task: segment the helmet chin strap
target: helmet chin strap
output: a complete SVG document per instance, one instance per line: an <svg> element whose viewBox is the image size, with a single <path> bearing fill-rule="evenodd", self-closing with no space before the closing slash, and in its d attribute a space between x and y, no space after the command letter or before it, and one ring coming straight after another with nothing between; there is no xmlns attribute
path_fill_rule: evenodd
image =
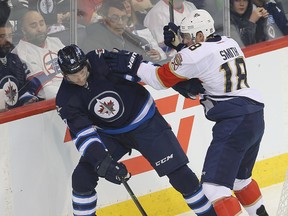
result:
<svg viewBox="0 0 288 216"><path fill-rule="evenodd" d="M87 89L89 89L88 81L87 81L90 74L89 70L88 72L87 70L86 82L84 86L83 87Z"/></svg>

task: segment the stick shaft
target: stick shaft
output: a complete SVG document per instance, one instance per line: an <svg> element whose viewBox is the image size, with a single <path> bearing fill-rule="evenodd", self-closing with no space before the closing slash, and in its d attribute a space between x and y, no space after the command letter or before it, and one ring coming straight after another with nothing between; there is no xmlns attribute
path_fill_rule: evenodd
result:
<svg viewBox="0 0 288 216"><path fill-rule="evenodd" d="M147 214L140 203L130 187L125 179L122 179L122 182L129 194L132 199L141 213L142 215L143 216L147 216Z"/></svg>
<svg viewBox="0 0 288 216"><path fill-rule="evenodd" d="M170 22L174 23L174 11L173 0L169 0L169 8L170 18Z"/></svg>

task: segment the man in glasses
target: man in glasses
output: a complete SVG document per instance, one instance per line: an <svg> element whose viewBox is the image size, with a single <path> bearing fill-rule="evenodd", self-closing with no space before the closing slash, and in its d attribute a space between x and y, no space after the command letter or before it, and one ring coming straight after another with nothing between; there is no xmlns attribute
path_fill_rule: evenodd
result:
<svg viewBox="0 0 288 216"><path fill-rule="evenodd" d="M129 17L128 16L123 1L115 0L110 0L108 1L104 1L101 7L98 12L103 18L102 20L87 27L87 37L84 41L82 47L83 51L87 52L93 49L99 49L104 48L108 50L112 50L114 48L132 50L136 52L141 54L145 60L153 61L145 51L145 45L149 44L148 41L141 37L132 33L130 30L126 30Z"/></svg>

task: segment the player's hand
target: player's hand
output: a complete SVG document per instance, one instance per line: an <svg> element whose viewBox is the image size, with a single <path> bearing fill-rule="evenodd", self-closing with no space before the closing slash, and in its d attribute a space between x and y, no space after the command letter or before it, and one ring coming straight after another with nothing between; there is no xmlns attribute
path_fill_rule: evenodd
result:
<svg viewBox="0 0 288 216"><path fill-rule="evenodd" d="M164 44L169 47L176 49L178 51L180 51L185 45L181 43L179 38L178 35L179 30L179 26L176 26L174 23L170 22L169 23L169 24L164 26L163 28L164 40Z"/></svg>
<svg viewBox="0 0 288 216"><path fill-rule="evenodd" d="M97 173L100 177L104 177L107 180L111 182L116 184L120 184L122 183L122 179L129 180L131 176L130 172L129 174L126 167L123 163L115 161L113 159L108 153L107 155L97 168Z"/></svg>
<svg viewBox="0 0 288 216"><path fill-rule="evenodd" d="M173 89L180 93L180 94L186 98L196 99L196 97L199 93L203 94L205 91L205 90L202 85L200 80L197 78L192 78L192 79L185 81L180 82L173 86Z"/></svg>
<svg viewBox="0 0 288 216"><path fill-rule="evenodd" d="M138 54L135 52L131 52L124 50L119 50L115 48L111 51L104 52L103 56L105 60L112 72L128 75L135 76L137 76L137 72L140 65L143 59L142 55Z"/></svg>

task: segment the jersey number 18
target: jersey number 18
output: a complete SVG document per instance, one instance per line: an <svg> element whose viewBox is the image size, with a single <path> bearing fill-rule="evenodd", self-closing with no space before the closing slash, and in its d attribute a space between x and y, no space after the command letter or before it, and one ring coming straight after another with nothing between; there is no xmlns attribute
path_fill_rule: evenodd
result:
<svg viewBox="0 0 288 216"><path fill-rule="evenodd" d="M231 67L231 62L227 62L221 65L220 72L224 72L225 80L225 92L231 92L233 87L236 84L236 90L238 90L244 88L249 88L249 86L247 82L247 72L245 62L243 58L241 57L237 57L239 58L234 59L235 67ZM237 83L234 83L233 84L232 77L232 76L236 76Z"/></svg>

